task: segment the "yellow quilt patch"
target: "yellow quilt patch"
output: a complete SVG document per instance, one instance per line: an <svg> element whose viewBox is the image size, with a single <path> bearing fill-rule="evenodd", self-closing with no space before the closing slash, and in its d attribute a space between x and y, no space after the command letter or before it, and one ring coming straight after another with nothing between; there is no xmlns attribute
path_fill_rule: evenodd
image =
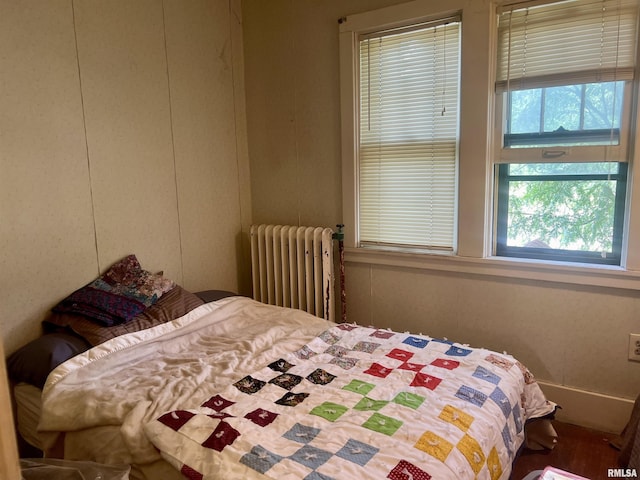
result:
<svg viewBox="0 0 640 480"><path fill-rule="evenodd" d="M419 449L429 454L443 462L444 462L453 448L453 444L432 432L428 431L423 434L415 445L415 448Z"/></svg>
<svg viewBox="0 0 640 480"><path fill-rule="evenodd" d="M457 447L466 458L475 474L477 475L482 468L485 462L485 456L480 446L476 440L469 435L465 434L458 444Z"/></svg>
<svg viewBox="0 0 640 480"><path fill-rule="evenodd" d="M446 405L440 413L439 418L454 425L464 432L467 432L471 425L474 420L474 417L450 405Z"/></svg>
<svg viewBox="0 0 640 480"><path fill-rule="evenodd" d="M490 474L492 480L496 480L500 478L503 472L498 453L494 446L491 450L487 459L487 466L489 470Z"/></svg>

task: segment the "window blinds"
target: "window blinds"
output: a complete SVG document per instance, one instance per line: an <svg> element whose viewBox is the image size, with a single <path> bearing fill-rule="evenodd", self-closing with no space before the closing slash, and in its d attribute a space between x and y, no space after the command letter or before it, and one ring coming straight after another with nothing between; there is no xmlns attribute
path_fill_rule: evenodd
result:
<svg viewBox="0 0 640 480"><path fill-rule="evenodd" d="M442 22L417 28L368 35L360 38L359 187L359 229L360 245L416 247L426 249L453 250L455 229L456 175L457 169L460 29L459 19L448 19Z"/></svg>
<svg viewBox="0 0 640 480"><path fill-rule="evenodd" d="M544 4L539 1L520 3L504 7L499 11L497 79L496 91L536 88L569 83L573 84L632 79L635 65L635 48L638 4L637 0L571 0Z"/></svg>

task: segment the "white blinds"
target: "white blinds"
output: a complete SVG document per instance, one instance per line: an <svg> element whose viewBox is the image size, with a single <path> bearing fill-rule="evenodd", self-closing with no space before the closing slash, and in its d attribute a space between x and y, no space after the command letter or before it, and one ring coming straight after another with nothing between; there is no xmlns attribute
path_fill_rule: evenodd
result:
<svg viewBox="0 0 640 480"><path fill-rule="evenodd" d="M573 84L632 79L634 71L638 0L569 0L543 5L540 1L522 3L503 8L500 13L498 34L499 38L497 78L497 91L536 88L566 83L569 78Z"/></svg>
<svg viewBox="0 0 640 480"><path fill-rule="evenodd" d="M360 40L360 118L359 159L359 233L361 245L387 245L452 250L454 246L458 131L460 25L458 19L450 19L444 24L432 25L408 31L374 34Z"/></svg>

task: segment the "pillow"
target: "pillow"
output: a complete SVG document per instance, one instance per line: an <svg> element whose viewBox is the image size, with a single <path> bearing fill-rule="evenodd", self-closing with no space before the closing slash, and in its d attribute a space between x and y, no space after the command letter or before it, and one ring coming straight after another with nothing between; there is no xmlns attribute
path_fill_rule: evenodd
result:
<svg viewBox="0 0 640 480"><path fill-rule="evenodd" d="M43 387L50 372L61 363L89 349L90 345L83 339L77 336L66 333L51 333L35 339L9 356L7 360L7 369L9 378L18 383L23 382L31 384L39 388Z"/></svg>
<svg viewBox="0 0 640 480"><path fill-rule="evenodd" d="M232 296L237 296L239 295L231 291L219 290L207 290L205 291L195 292L195 296L196 295L206 303L209 303L215 301Z"/></svg>
<svg viewBox="0 0 640 480"><path fill-rule="evenodd" d="M105 327L79 314L53 312L48 318L43 321L43 328L45 332L64 331L70 331L79 335L94 347L110 339L124 334L142 330L173 320L184 315L204 303L200 298L176 284L172 290L164 294L156 303L139 314L129 322L110 327Z"/></svg>
<svg viewBox="0 0 640 480"><path fill-rule="evenodd" d="M103 275L87 285L75 291L52 309L56 313L73 313L82 315L106 327L129 321L148 307L152 305L165 293L173 288L176 284L160 275L155 275L142 269L135 255L129 255L112 266Z"/></svg>

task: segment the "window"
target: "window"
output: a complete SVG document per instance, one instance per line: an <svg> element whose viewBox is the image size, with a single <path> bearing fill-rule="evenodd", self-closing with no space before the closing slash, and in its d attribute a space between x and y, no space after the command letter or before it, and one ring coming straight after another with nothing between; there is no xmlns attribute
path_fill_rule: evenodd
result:
<svg viewBox="0 0 640 480"><path fill-rule="evenodd" d="M497 119L496 153L497 201L495 220L495 255L591 263L620 264L626 203L629 124L635 56L637 2L633 0L573 0L541 4L535 1L502 8L498 30Z"/></svg>
<svg viewBox="0 0 640 480"><path fill-rule="evenodd" d="M626 163L603 162L599 163L553 163L501 164L498 168L498 196L500 200L498 206L497 245L496 250L498 255L591 263L620 264L624 205L626 194Z"/></svg>
<svg viewBox="0 0 640 480"><path fill-rule="evenodd" d="M458 17L360 35L358 39L359 71L359 138L357 152L358 176L358 191L359 245L380 248L426 249L453 251L455 238L456 169L458 142L459 54L460 23Z"/></svg>
<svg viewBox="0 0 640 480"><path fill-rule="evenodd" d="M640 135L636 104L640 89L636 73L638 0L499 0L489 2L414 0L339 19L343 213L347 262L576 283L640 289L640 195L633 191L640 181L640 150L633 140ZM432 54L423 64L423 80L455 79L451 85L411 90L409 71L389 69L413 67L421 50ZM412 150L421 152L410 160L438 159L421 179L405 161ZM409 100L392 108L391 84ZM403 40L419 34L425 37L404 51ZM451 130L445 130L442 117L443 101ZM390 109L377 112L378 105Z"/></svg>

